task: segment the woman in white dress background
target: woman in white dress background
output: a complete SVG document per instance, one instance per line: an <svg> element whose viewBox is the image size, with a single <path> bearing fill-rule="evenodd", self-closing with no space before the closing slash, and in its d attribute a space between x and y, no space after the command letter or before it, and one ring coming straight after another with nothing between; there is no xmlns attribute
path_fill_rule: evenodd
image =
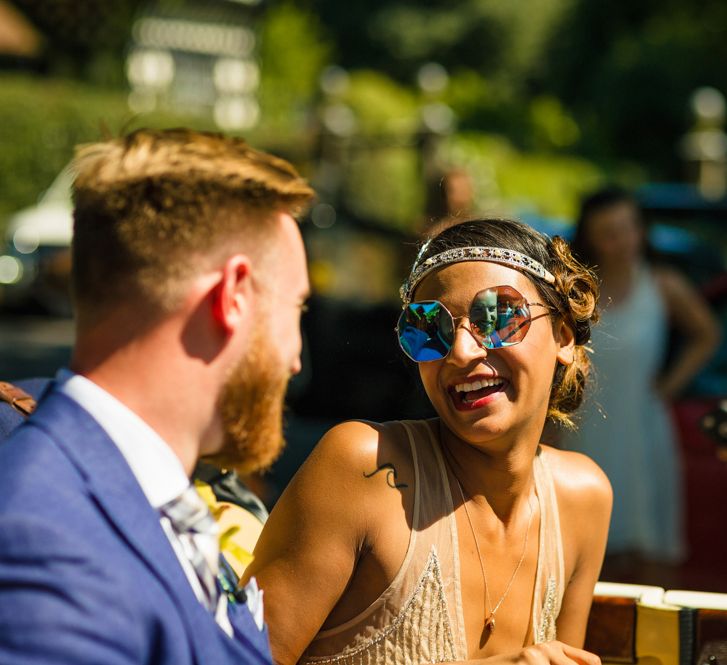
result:
<svg viewBox="0 0 727 665"><path fill-rule="evenodd" d="M611 188L597 192L584 200L573 243L574 253L587 265L594 266L601 281L601 323L593 331L594 391L582 410L577 431L565 435L564 447L586 453L602 467L613 485L614 503L607 551L616 567L624 554L632 571L634 562L674 564L684 559L682 480L679 451L667 406L686 386L708 360L719 342L719 328L703 298L678 272L652 262L644 224L634 197L622 190ZM678 350L665 367L668 336L671 327L678 333Z"/></svg>

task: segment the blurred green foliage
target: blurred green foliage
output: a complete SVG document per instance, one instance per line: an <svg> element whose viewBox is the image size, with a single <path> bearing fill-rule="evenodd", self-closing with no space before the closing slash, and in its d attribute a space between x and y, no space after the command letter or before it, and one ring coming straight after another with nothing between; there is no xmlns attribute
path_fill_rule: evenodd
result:
<svg viewBox="0 0 727 665"><path fill-rule="evenodd" d="M525 2L494 0L346 0L267 0L256 13L262 76L260 89L261 123L250 135L251 141L294 159L315 181L325 140L325 113L335 104L344 105L351 115L352 135L335 139L337 195L356 213L396 227L417 226L424 210L421 109L425 103L445 103L455 112L456 128L452 135L443 134L437 149L427 153L443 169L464 165L474 177L478 206L515 210L535 208L543 215L571 216L579 194L603 180L613 178L631 186L647 179L681 179L684 170L677 145L691 123L687 98L697 86L710 85L727 91L727 39L727 4L720 0L651 0L596 3L585 0L529 0ZM131 117L125 106L123 60L133 18L161 0L13 0L46 37L46 53L38 68L45 78L6 78L0 81L0 135L5 149L0 157L1 214L31 202L69 158L73 144L98 137L101 121L115 133ZM417 73L428 61L442 64L449 76L447 87L431 93L418 88ZM349 72L347 87L326 97L319 85L321 72L334 63ZM191 0L163 0L166 12L194 6L201 16L219 5ZM157 116L142 123L202 124L206 121Z"/></svg>
<svg viewBox="0 0 727 665"><path fill-rule="evenodd" d="M681 179L684 174L678 147L679 140L693 122L688 108L689 95L699 86L710 85L727 93L727 71L722 64L727 56L727 41L723 38L727 27L727 5L720 0L705 0L695 3L679 0L647 0L637 3L600 3L578 2L560 26L545 56L551 67L541 81L567 105L581 126L582 137L577 149L603 162L627 159L644 165L654 179Z"/></svg>
<svg viewBox="0 0 727 665"><path fill-rule="evenodd" d="M0 216L33 203L70 159L75 144L89 141L101 135L104 122L108 128L118 129L130 116L123 92L100 92L78 82L3 76L0 80L0 142L3 146L0 156Z"/></svg>
<svg viewBox="0 0 727 665"><path fill-rule="evenodd" d="M358 120L355 131L363 137L373 141L378 137L393 137L394 141L408 139L418 125L418 103L414 91L390 78L384 73L365 69L354 72L350 78L348 87L340 99L349 106Z"/></svg>
<svg viewBox="0 0 727 665"><path fill-rule="evenodd" d="M347 68L376 68L413 87L419 66L428 61L437 61L451 73L450 103L457 109L461 128L505 135L519 148L529 150L542 148L542 123L534 123L532 105L544 96L557 99L564 112L578 128L577 137L570 129L568 144L559 146L598 163L613 176L637 162L651 179L679 179L684 176L677 143L692 121L688 109L688 97L697 86L711 85L727 93L727 39L727 4L722 0L655 0L596 2L585 0L536 0L505 2L498 0L429 0L426 4L415 0L310 0L305 4L317 10L335 41L338 63Z"/></svg>
<svg viewBox="0 0 727 665"><path fill-rule="evenodd" d="M333 102L347 105L354 117L353 135L346 141L349 149L343 148L342 198L348 208L357 215L367 219L373 219L393 228L405 229L414 225L423 208L423 191L419 158L415 149L416 135L419 128L419 108L414 91L380 72L369 70L359 70L351 74L347 87Z"/></svg>
<svg viewBox="0 0 727 665"><path fill-rule="evenodd" d="M72 157L75 145L117 135L126 129L142 126L195 126L201 129L212 129L210 120L158 113L141 117L131 113L126 103L126 93L122 90L105 90L73 80L40 78L14 75L0 76L0 151L0 219L4 222L8 214L34 203Z"/></svg>
<svg viewBox="0 0 727 665"><path fill-rule="evenodd" d="M517 149L504 137L465 132L456 135L446 142L444 149L448 162L466 168L473 177L476 209L482 212L510 215L528 213L563 219L571 219L575 217L577 203L583 195L601 184L604 175L593 163L576 157L542 152L523 153Z"/></svg>
<svg viewBox="0 0 727 665"><path fill-rule="evenodd" d="M352 157L347 169L347 176L343 195L349 209L361 218L379 221L382 225L402 230L411 230L416 227L423 210L424 196L417 156L413 150L400 147L388 147L369 152L359 152Z"/></svg>
<svg viewBox="0 0 727 665"><path fill-rule="evenodd" d="M266 145L287 145L301 140L300 131L307 123L318 93L318 80L321 71L331 57L331 44L324 36L322 27L315 16L288 2L270 9L261 24L260 37L261 84L259 94L261 107L262 123L256 134Z"/></svg>

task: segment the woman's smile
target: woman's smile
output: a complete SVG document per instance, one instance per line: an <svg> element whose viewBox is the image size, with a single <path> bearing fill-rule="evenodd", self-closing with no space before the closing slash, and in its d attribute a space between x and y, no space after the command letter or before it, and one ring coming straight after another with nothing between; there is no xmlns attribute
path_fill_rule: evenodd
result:
<svg viewBox="0 0 727 665"><path fill-rule="evenodd" d="M460 381L448 387L447 391L454 406L459 411L473 411L488 405L504 395L505 391L509 384L507 380L499 376L489 377L481 377L475 376L466 380Z"/></svg>

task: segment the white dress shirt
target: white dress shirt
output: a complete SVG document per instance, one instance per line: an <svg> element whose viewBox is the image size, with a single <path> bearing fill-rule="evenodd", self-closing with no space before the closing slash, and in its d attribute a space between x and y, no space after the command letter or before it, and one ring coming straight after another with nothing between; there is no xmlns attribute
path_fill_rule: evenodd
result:
<svg viewBox="0 0 727 665"><path fill-rule="evenodd" d="M145 422L135 413L106 391L85 377L63 369L56 375L59 390L86 410L106 432L122 454L152 507L157 510L163 505L179 496L190 483L180 460L164 440ZM185 554L168 518L160 514L160 523L198 600L204 604L205 596L194 568ZM231 637L233 631L227 615L227 597L222 593L215 616L216 623Z"/></svg>

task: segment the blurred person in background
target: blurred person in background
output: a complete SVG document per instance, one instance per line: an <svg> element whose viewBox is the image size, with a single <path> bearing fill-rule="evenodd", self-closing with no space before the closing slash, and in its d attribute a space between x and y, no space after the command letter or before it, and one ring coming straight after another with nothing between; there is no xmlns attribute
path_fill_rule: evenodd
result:
<svg viewBox="0 0 727 665"><path fill-rule="evenodd" d="M585 456L539 445L546 417L566 421L581 402L589 361L584 349L596 310L597 286L592 274L574 262L564 240L551 240L518 221L484 219L452 224L424 244L401 293L404 304L397 328L400 348L417 366L427 394L439 417L427 421L345 422L327 433L280 497L259 539L248 574L254 574L265 592L273 653L277 663L404 664L491 659L491 663L595 664L599 659L582 650L592 594L603 560L611 505L610 487L604 474ZM359 377L342 375L333 389L342 390ZM494 301L497 313L494 331L490 305Z"/></svg>
<svg viewBox="0 0 727 665"><path fill-rule="evenodd" d="M18 665L107 663L117 665L268 664L271 659L261 597L254 583L225 594L218 584L219 532L206 505L189 479L200 455L244 472L269 465L282 448L282 404L288 379L300 370L300 314L309 289L304 247L294 214L309 202L313 191L287 162L250 148L242 139L182 130L138 130L124 137L82 147L75 161L72 287L76 314L76 341L69 369L61 370L32 415L0 444L0 662Z"/></svg>
<svg viewBox="0 0 727 665"><path fill-rule="evenodd" d="M573 252L581 262L595 269L600 280L601 321L593 336L594 390L579 414L578 429L564 434L563 447L585 453L599 464L612 482L614 501L607 552L607 574L668 575L671 567L685 558L682 480L679 449L667 408L708 360L719 342L719 328L705 301L680 273L653 261L645 225L634 197L622 189L610 187L594 193L583 201L573 242ZM677 352L664 367L670 326L678 333ZM667 583L677 581L660 577L622 580Z"/></svg>
<svg viewBox="0 0 727 665"><path fill-rule="evenodd" d="M471 175L464 167L454 166L438 172L428 182L426 189L425 222L426 226L454 218L464 219L473 217L475 209L475 195L474 186Z"/></svg>

